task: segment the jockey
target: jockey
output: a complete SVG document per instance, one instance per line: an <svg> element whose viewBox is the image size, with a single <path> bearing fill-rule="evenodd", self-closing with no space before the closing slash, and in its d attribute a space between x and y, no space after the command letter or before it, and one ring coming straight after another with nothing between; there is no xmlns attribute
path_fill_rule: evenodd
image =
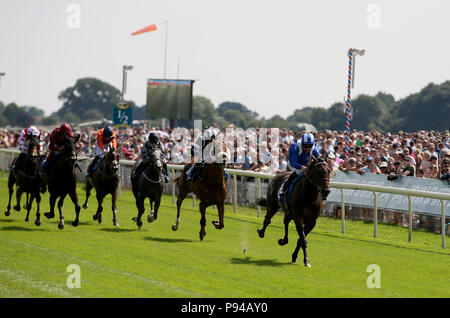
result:
<svg viewBox="0 0 450 318"><path fill-rule="evenodd" d="M47 172L50 167L53 160L64 148L64 146L68 138L75 138L70 125L64 122L61 126L53 130L50 136L49 153L46 159L41 166L42 171Z"/></svg>
<svg viewBox="0 0 450 318"><path fill-rule="evenodd" d="M150 158L150 154L157 148L161 151L161 160L163 165L162 170L166 184L169 181L167 169L167 165L163 146L159 140L159 138L156 133L151 132L148 137L147 141L144 145L141 150L141 161L136 169L136 171L144 168L149 162Z"/></svg>
<svg viewBox="0 0 450 318"><path fill-rule="evenodd" d="M101 159L103 159L105 155L105 151L107 151L107 147L111 145L115 149L117 149L117 138L115 133L111 127L106 127L98 130L97 135L96 145L94 151L94 158L87 170L87 175L90 176L94 172L97 167L97 163L99 163Z"/></svg>
<svg viewBox="0 0 450 318"><path fill-rule="evenodd" d="M196 152L200 152L201 157L203 161L201 163L195 162L189 169L186 173L187 179L189 181L195 181L197 175L199 171L205 164L203 153L204 150L207 145L214 140L215 142L215 134L211 129L206 130L204 136L203 134L197 138L191 148L191 155L194 159Z"/></svg>
<svg viewBox="0 0 450 318"><path fill-rule="evenodd" d="M40 139L40 133L38 129L34 126L25 129L21 131L21 134L18 140L18 148L21 152L15 161L12 167L11 168L15 175L18 171L19 171L28 152L28 149L30 140L33 136L38 140L39 144L39 152L43 151L43 145Z"/></svg>
<svg viewBox="0 0 450 318"><path fill-rule="evenodd" d="M279 191L279 200L283 202L285 193L289 188L293 180L297 178L303 176L312 157L320 158L320 154L319 149L315 141L313 134L309 132L303 134L300 140L292 144L289 150L289 160L288 167L293 171L289 177L282 185Z"/></svg>

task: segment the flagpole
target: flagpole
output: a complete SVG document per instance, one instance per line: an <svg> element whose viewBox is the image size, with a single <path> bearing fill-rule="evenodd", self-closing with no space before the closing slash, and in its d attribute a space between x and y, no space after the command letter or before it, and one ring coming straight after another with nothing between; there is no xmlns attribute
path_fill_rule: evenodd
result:
<svg viewBox="0 0 450 318"><path fill-rule="evenodd" d="M168 34L168 21L166 18L165 23L165 48L164 65L164 79L166 79L167 60L167 52Z"/></svg>

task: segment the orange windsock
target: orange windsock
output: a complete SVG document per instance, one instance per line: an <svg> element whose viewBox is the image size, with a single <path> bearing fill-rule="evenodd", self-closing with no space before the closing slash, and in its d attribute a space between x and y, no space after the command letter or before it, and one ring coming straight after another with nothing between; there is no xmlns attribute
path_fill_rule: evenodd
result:
<svg viewBox="0 0 450 318"><path fill-rule="evenodd" d="M157 28L156 24L152 24L136 31L131 34L132 36L137 35L143 33L154 31L158 30L157 29Z"/></svg>

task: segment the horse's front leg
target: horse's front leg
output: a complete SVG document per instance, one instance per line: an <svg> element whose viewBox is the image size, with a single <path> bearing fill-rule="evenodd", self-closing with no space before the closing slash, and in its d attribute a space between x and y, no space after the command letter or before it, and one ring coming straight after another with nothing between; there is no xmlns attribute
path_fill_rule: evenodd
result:
<svg viewBox="0 0 450 318"><path fill-rule="evenodd" d="M86 180L86 185L85 190L86 196L85 201L82 207L84 208L82 209L87 209L88 205L88 200L91 194L92 186L89 179Z"/></svg>
<svg viewBox="0 0 450 318"><path fill-rule="evenodd" d="M22 190L20 186L16 186L16 205L12 208L15 210L19 212L21 209L20 204L22 192Z"/></svg>
<svg viewBox="0 0 450 318"><path fill-rule="evenodd" d="M63 203L65 198L67 194L68 193L65 193L60 196L57 206L59 211L60 219L59 224L58 222L58 227L59 229L63 229L64 227L64 218L62 210Z"/></svg>
<svg viewBox="0 0 450 318"><path fill-rule="evenodd" d="M36 193L36 201L37 205L36 216L35 224L36 226L40 226L41 225L40 216L40 207L41 197L39 191L39 189Z"/></svg>
<svg viewBox="0 0 450 318"><path fill-rule="evenodd" d="M49 201L50 207L50 212L47 212L43 214L49 219L55 218L54 217L54 209L56 202L58 196L56 194L52 193L50 193L50 197Z"/></svg>
<svg viewBox="0 0 450 318"><path fill-rule="evenodd" d="M151 215L148 216L148 222L150 223L156 220L158 216L158 212L161 200L160 201L160 198L153 201L151 201Z"/></svg>
<svg viewBox="0 0 450 318"><path fill-rule="evenodd" d="M79 222L79 216L81 209L78 199L78 196L75 188L73 191L69 193L69 195L71 199L75 206L76 217L72 224L74 227L78 226Z"/></svg>
<svg viewBox="0 0 450 318"><path fill-rule="evenodd" d="M216 229L220 229L219 230L224 228L224 210L225 210L224 206L224 202L223 202L216 205L218 212L219 221L212 221L212 223L215 227Z"/></svg>
<svg viewBox="0 0 450 318"><path fill-rule="evenodd" d="M284 221L285 233L284 238L278 240L278 244L281 246L288 244L288 230L289 224L291 220L290 216L286 213L285 213L284 217Z"/></svg>
<svg viewBox="0 0 450 318"><path fill-rule="evenodd" d="M26 196L26 206L27 212L25 220L27 223L29 220L29 215L31 208L32 203L35 195L33 191L30 195L27 191Z"/></svg>
<svg viewBox="0 0 450 318"><path fill-rule="evenodd" d="M179 226L180 220L180 214L181 206L183 201L187 195L187 191L185 186L180 185L179 187L179 191L176 204L177 204L177 216L175 222L172 226L172 230L175 231L177 231Z"/></svg>
<svg viewBox="0 0 450 318"><path fill-rule="evenodd" d="M297 245L292 255L292 262L295 263L298 256L299 251L300 247L302 248L304 256L304 263L306 267L311 267L311 266L308 259L307 252L307 243L305 234L304 229L304 223L302 219L300 218L295 218L295 222L297 231L299 238L297 242Z"/></svg>
<svg viewBox="0 0 450 318"><path fill-rule="evenodd" d="M16 181L16 180L12 172L11 172L8 177L8 181L9 197L8 203L7 207L5 211L5 215L8 216L10 215L11 203L12 196L14 191L14 185Z"/></svg>
<svg viewBox="0 0 450 318"><path fill-rule="evenodd" d="M102 218L101 214L103 210L102 204L105 196L105 194L99 191L96 194L97 201L98 203L98 207L96 212L93 217L93 220L97 220L99 224L102 222Z"/></svg>
<svg viewBox="0 0 450 318"><path fill-rule="evenodd" d="M200 202L199 207L199 208L201 215L200 223L201 227L199 234L200 241L201 240L203 240L205 235L206 235L206 228L205 230L206 224L206 210L207 206L204 202Z"/></svg>
<svg viewBox="0 0 450 318"><path fill-rule="evenodd" d="M119 224L117 220L117 199L118 195L117 191L115 191L111 194L112 206L113 218L113 222L114 226L119 226Z"/></svg>

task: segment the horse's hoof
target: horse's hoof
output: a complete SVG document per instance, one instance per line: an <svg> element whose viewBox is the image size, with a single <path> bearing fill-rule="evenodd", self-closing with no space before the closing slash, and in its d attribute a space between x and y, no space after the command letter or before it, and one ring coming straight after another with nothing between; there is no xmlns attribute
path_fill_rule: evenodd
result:
<svg viewBox="0 0 450 318"><path fill-rule="evenodd" d="M55 218L54 217L54 213L46 212L48 213L44 213L44 217L45 216L49 219Z"/></svg>
<svg viewBox="0 0 450 318"><path fill-rule="evenodd" d="M10 216L10 211L8 210L5 211L5 216Z"/></svg>
<svg viewBox="0 0 450 318"><path fill-rule="evenodd" d="M119 226L119 223L115 221L113 223L114 226Z"/></svg>
<svg viewBox="0 0 450 318"><path fill-rule="evenodd" d="M260 229L258 229L257 232L260 238L264 238L265 232Z"/></svg>
<svg viewBox="0 0 450 318"><path fill-rule="evenodd" d="M306 262L305 265L305 267L311 268L311 266L309 262Z"/></svg>
<svg viewBox="0 0 450 318"><path fill-rule="evenodd" d="M64 224L59 223L58 225L58 229L62 230L63 228L64 230Z"/></svg>
<svg viewBox="0 0 450 318"><path fill-rule="evenodd" d="M28 216L26 219L25 217L25 222L28 222L29 220Z"/></svg>
<svg viewBox="0 0 450 318"><path fill-rule="evenodd" d="M73 227L77 227L79 225L79 221L73 221L72 223Z"/></svg>
<svg viewBox="0 0 450 318"><path fill-rule="evenodd" d="M98 215L98 219L97 219L99 224L101 224L102 220L101 215Z"/></svg>
<svg viewBox="0 0 450 318"><path fill-rule="evenodd" d="M83 209L87 209L88 208L88 204L83 204L82 208L83 206Z"/></svg>
<svg viewBox="0 0 450 318"><path fill-rule="evenodd" d="M199 237L202 242L205 236L206 236L206 232L200 232L199 235L200 233Z"/></svg>
<svg viewBox="0 0 450 318"><path fill-rule="evenodd" d="M179 230L178 229L178 225L177 224L173 224L172 226L172 230L175 231Z"/></svg>
<svg viewBox="0 0 450 318"><path fill-rule="evenodd" d="M212 223L215 227L216 229L220 229L219 230L224 228L224 227L223 223L222 226L219 221L212 221Z"/></svg>
<svg viewBox="0 0 450 318"><path fill-rule="evenodd" d="M280 239L279 238L278 243L281 247L282 246L286 245L288 242L288 240Z"/></svg>
<svg viewBox="0 0 450 318"><path fill-rule="evenodd" d="M144 223L140 220L135 221L137 222L137 226L139 227L139 230L142 226L143 224Z"/></svg>
<svg viewBox="0 0 450 318"><path fill-rule="evenodd" d="M16 205L17 206L13 206L13 209L17 211L18 213L21 209L20 210L20 206Z"/></svg>
<svg viewBox="0 0 450 318"><path fill-rule="evenodd" d="M137 217L133 217L132 220L132 221L137 222Z"/></svg>
<svg viewBox="0 0 450 318"><path fill-rule="evenodd" d="M98 218L97 214L94 214L93 216L93 220L97 220Z"/></svg>
<svg viewBox="0 0 450 318"><path fill-rule="evenodd" d="M40 220L36 220L35 223L36 226L40 226L41 225L41 221Z"/></svg>

